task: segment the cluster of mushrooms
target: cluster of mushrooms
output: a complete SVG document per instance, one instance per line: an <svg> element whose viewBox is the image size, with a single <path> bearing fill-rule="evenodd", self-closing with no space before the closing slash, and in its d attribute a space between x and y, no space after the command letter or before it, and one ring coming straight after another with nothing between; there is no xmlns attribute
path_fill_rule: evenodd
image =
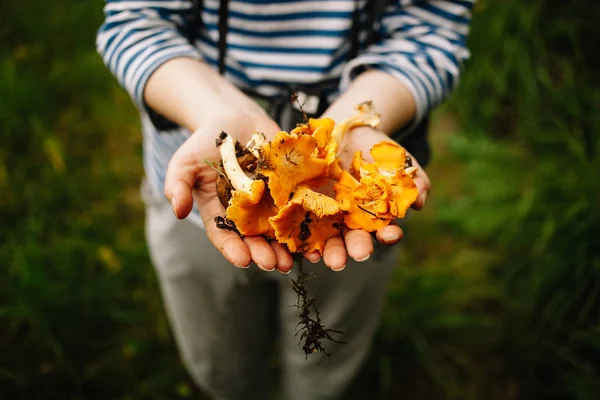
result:
<svg viewBox="0 0 600 400"><path fill-rule="evenodd" d="M343 137L350 129L361 126L378 127L380 118L369 101L356 106L357 114L338 124L329 118L309 119L289 132L281 131L269 142L261 132L255 132L249 142L243 145L223 131L216 140L222 159L218 169L217 191L221 202L226 209L226 219L221 219L217 224L236 231L242 236L262 236L286 245L291 253L322 251L328 239L340 235L344 227L372 232L389 224L395 219L404 217L406 211L419 195L413 178L416 171L404 148L392 141L383 141L374 145L370 151L374 163L365 162L360 151L355 153L349 170L342 169L338 154ZM333 196L318 192L329 183L333 185Z"/></svg>

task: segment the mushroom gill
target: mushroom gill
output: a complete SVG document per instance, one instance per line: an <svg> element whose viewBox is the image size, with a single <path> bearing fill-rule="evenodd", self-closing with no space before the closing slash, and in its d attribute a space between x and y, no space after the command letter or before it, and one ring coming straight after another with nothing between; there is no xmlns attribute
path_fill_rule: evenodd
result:
<svg viewBox="0 0 600 400"><path fill-rule="evenodd" d="M318 193L305 186L299 186L293 194L289 202L279 210L279 214L269 219L275 231L275 236L278 242L286 244L291 252L312 251L318 251L322 253L326 242L329 238L340 235L344 217L339 203L334 199L323 194Z"/></svg>
<svg viewBox="0 0 600 400"><path fill-rule="evenodd" d="M324 175L328 169L325 160L317 158L317 142L313 136L302 134L298 135L280 131L271 142L265 143L262 147L262 152L264 159L263 165L260 169L260 173L268 179L268 187L276 205L280 207L285 205L298 185L304 182Z"/></svg>
<svg viewBox="0 0 600 400"><path fill-rule="evenodd" d="M403 147L393 142L385 141L373 146L370 153L374 160L371 164L363 161L361 153L357 152L353 159L350 171L343 171L338 181L334 186L336 197L346 212L345 223L350 229L361 229L372 232L388 224L395 218L401 218L405 216L407 210L416 199L418 195L418 191L412 178L405 170L406 151Z"/></svg>

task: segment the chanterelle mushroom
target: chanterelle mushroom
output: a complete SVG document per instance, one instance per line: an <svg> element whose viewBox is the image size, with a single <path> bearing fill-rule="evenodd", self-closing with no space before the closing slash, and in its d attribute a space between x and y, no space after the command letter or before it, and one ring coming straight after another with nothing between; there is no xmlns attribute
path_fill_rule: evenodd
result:
<svg viewBox="0 0 600 400"><path fill-rule="evenodd" d="M378 127L380 123L380 115L376 113L373 104L369 101L360 104L356 106L357 113L340 123L336 124L331 134L330 143L327 148L326 160L329 166L329 176L334 179L338 179L342 171L338 157L339 149L343 139L347 132L354 128L364 126L368 126L374 128Z"/></svg>
<svg viewBox="0 0 600 400"><path fill-rule="evenodd" d="M216 142L218 148L220 152L223 164L223 168L230 181L235 191L234 195L237 195L241 199L250 204L256 204L261 198L265 188L264 180L254 180L247 176L239 164L236 156L235 141L231 136L223 131L219 136Z"/></svg>
<svg viewBox="0 0 600 400"><path fill-rule="evenodd" d="M272 141L261 146L264 159L260 172L268 179L268 187L276 205L280 208L287 203L297 186L303 182L325 175L327 168L326 161L317 157L317 141L310 135L279 132Z"/></svg>
<svg viewBox="0 0 600 400"><path fill-rule="evenodd" d="M226 209L232 196L232 192L234 189L226 173L225 173L222 160L220 161L218 169L217 184L217 192L220 202ZM238 163L244 172L251 175L249 177L255 176L255 171L259 159L246 149L238 149L236 153Z"/></svg>
<svg viewBox="0 0 600 400"><path fill-rule="evenodd" d="M332 134L332 140L339 144L345 135L350 129L361 126L368 126L375 128L379 126L380 122L380 115L376 111L371 101L366 101L355 106L357 113L342 122L335 125Z"/></svg>
<svg viewBox="0 0 600 400"><path fill-rule="evenodd" d="M275 231L275 236L278 242L286 244L291 252L310 251L317 251L322 252L326 242L329 238L339 235L343 224L343 216L340 205L336 200L323 194L318 193L305 186L298 186L287 204L279 210L279 214L269 219Z"/></svg>
<svg viewBox="0 0 600 400"><path fill-rule="evenodd" d="M253 236L261 235L270 237L274 237L274 231L269 222L269 218L277 214L278 210L269 194L265 189L265 181L258 179L254 180L247 176L238 162L236 155L234 138L223 132L217 140L217 145L221 154L224 170L230 182L234 189L226 212L227 218L235 223L237 229L242 235Z"/></svg>
<svg viewBox="0 0 600 400"><path fill-rule="evenodd" d="M352 163L351 170L352 174L346 171L342 172L338 181L334 186L336 197L346 212L344 222L350 229L362 229L371 232L389 224L396 217L401 218L405 216L406 211L418 196L418 190L411 176L407 174L404 168L406 157L406 150L396 143L385 141L373 146L370 153L374 160L373 164L364 162L360 152L356 153Z"/></svg>
<svg viewBox="0 0 600 400"><path fill-rule="evenodd" d="M270 222L270 218L276 215L279 210L275 205L273 200L269 192L265 191L259 202L255 204L245 204L240 199L238 195L234 192L226 215L229 220L233 221L240 234L247 236L262 236L270 238L275 238L275 230Z"/></svg>
<svg viewBox="0 0 600 400"><path fill-rule="evenodd" d="M262 145L266 142L266 138L263 132L255 131L252 135L246 146L247 150L252 154L258 159L262 158L261 149Z"/></svg>

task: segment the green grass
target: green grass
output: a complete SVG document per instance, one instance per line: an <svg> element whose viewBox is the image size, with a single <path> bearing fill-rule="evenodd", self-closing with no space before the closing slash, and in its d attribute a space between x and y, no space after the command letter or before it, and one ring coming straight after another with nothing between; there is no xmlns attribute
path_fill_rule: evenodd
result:
<svg viewBox="0 0 600 400"><path fill-rule="evenodd" d="M137 115L129 99L114 83L94 49L94 30L101 18L101 6L68 1L35 5L42 17L34 20L29 12L33 4L17 1L2 5L2 44L0 48L0 132L0 258L3 262L0 295L0 398L44 399L137 398L158 399L187 397L192 386L177 357L157 294L158 290L145 248L143 226L144 213L136 190L141 174L141 139Z"/></svg>

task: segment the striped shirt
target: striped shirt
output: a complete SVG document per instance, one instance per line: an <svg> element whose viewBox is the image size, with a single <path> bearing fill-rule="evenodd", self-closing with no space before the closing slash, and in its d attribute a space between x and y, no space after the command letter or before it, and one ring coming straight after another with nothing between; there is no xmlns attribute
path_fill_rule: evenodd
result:
<svg viewBox="0 0 600 400"><path fill-rule="evenodd" d="M238 86L269 97L282 94L289 84L311 84L327 79L339 80L338 92L344 90L358 71L366 66L383 70L400 80L412 93L417 105L416 117L405 130L410 130L433 108L446 98L457 84L463 62L469 55L466 43L474 0L392 0L376 23L379 39L359 52L357 57L348 61L350 46L349 33L353 23L353 11L357 6L364 23L368 0L229 0L226 68L224 75ZM141 114L144 137L144 168L151 187L162 193L168 163L173 154L190 134L182 128L162 132L153 124L142 98L145 83L154 70L169 59L183 56L201 59L216 69L218 62L218 20L219 0L204 0L201 12L202 28L198 29L195 8L190 0L107 0L104 8L105 20L98 31L96 45L106 65L133 99ZM367 34L363 31L359 36L359 42L365 43Z"/></svg>

